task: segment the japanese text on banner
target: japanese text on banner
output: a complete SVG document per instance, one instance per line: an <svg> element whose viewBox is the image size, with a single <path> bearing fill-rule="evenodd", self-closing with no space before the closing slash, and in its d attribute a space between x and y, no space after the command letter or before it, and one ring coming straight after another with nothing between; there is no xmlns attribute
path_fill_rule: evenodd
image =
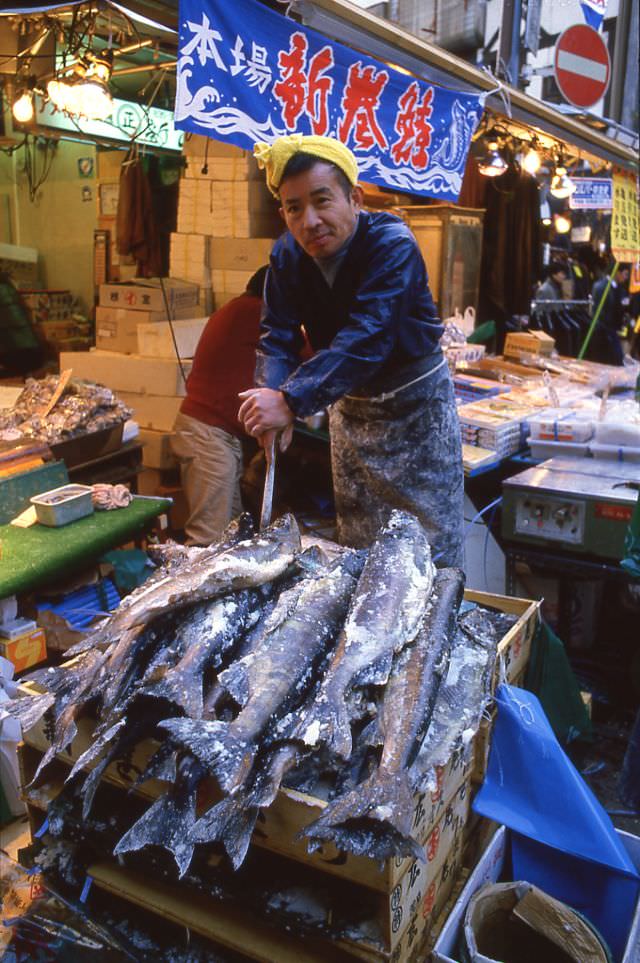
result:
<svg viewBox="0 0 640 963"><path fill-rule="evenodd" d="M455 201L459 194L471 138L482 114L484 95L452 91L412 77L332 41L253 0L181 0L175 122L178 128L228 141L250 151L257 140L271 142L279 136L294 133L334 136L344 142L357 156L361 179L398 190Z"/></svg>

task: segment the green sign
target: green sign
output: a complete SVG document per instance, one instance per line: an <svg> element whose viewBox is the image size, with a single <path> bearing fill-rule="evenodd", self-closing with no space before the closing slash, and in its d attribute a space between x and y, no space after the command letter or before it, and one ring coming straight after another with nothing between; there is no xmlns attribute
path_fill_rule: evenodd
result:
<svg viewBox="0 0 640 963"><path fill-rule="evenodd" d="M180 152L185 133L174 128L172 112L161 108L148 107L132 102L114 99L114 107L112 115L104 120L88 120L84 118L72 117L61 111L57 110L50 101L36 111L36 122L41 126L78 134L91 138L115 140L126 142L133 140L137 143Z"/></svg>

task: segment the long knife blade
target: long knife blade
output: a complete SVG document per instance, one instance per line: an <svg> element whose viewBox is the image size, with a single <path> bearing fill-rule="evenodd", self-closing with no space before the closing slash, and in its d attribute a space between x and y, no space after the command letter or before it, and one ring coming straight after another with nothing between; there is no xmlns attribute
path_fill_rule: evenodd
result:
<svg viewBox="0 0 640 963"><path fill-rule="evenodd" d="M274 483L275 475L277 434L275 431L269 445L265 450L266 462L266 471L263 497L260 520L260 530L262 530L270 524L272 516Z"/></svg>

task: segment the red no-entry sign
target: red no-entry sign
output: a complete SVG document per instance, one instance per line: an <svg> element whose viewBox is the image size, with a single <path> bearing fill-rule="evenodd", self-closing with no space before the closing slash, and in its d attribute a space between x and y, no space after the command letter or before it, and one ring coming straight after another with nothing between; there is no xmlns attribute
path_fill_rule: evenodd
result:
<svg viewBox="0 0 640 963"><path fill-rule="evenodd" d="M556 45L554 56L554 69L556 81L561 92L567 101L575 106L585 108L593 106L605 93L608 87L611 73L609 53L601 35L590 26L579 24L570 27L562 33Z"/></svg>

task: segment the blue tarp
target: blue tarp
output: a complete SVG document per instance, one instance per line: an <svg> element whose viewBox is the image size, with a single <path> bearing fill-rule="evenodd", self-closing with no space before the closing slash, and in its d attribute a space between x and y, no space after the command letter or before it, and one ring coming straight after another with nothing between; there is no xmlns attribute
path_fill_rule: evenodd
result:
<svg viewBox="0 0 640 963"><path fill-rule="evenodd" d="M614 959L621 959L640 888L640 877L617 835L609 817L560 746L536 696L527 691L502 684L495 695L498 709L485 781L472 806L477 813L507 825L512 831L513 878L526 880L576 909L588 918L609 944Z"/></svg>

